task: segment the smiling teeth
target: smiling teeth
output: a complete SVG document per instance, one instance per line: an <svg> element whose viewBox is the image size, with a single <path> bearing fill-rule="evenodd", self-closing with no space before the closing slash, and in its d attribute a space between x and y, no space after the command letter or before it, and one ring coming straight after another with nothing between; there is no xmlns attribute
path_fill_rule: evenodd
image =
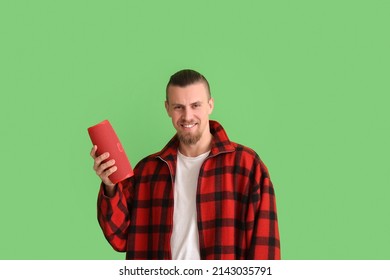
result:
<svg viewBox="0 0 390 280"><path fill-rule="evenodd" d="M185 124L182 125L186 128L191 128L196 125L194 124L183 125Z"/></svg>

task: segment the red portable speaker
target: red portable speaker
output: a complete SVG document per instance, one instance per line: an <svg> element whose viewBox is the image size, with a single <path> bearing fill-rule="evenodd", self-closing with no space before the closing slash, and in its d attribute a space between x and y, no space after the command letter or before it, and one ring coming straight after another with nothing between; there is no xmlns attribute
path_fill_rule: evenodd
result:
<svg viewBox="0 0 390 280"><path fill-rule="evenodd" d="M118 137L113 128L108 120L105 120L100 123L88 128L88 132L90 137L93 144L97 146L97 156L109 151L110 157L102 162L105 162L112 159L116 160L114 165L118 168L114 173L109 176L109 179L115 184L129 177L133 176L133 171L130 163L122 146Z"/></svg>

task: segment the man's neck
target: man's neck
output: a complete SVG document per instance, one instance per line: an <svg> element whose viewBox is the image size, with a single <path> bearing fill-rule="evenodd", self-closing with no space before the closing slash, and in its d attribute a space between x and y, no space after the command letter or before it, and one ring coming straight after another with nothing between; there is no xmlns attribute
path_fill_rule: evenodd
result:
<svg viewBox="0 0 390 280"><path fill-rule="evenodd" d="M179 146L179 150L184 156L191 157L196 157L209 151L210 151L211 147L212 138L212 134L210 133L203 138L205 139L200 139L196 144L192 145L186 145L181 142L180 142Z"/></svg>

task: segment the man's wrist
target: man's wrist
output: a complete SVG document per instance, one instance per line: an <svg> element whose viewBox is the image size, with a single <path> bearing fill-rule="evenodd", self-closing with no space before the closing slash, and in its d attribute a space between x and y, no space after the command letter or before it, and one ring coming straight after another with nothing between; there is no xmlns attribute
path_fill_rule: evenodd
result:
<svg viewBox="0 0 390 280"><path fill-rule="evenodd" d="M106 196L111 198L115 195L116 191L116 185L110 186L108 186L103 183L102 184L105 197Z"/></svg>

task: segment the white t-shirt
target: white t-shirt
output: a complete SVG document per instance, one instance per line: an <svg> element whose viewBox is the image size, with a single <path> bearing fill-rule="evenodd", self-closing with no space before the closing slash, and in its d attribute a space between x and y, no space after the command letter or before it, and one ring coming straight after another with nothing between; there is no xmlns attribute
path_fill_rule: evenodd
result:
<svg viewBox="0 0 390 280"><path fill-rule="evenodd" d="M197 223L196 198L197 186L200 168L210 151L207 152L196 157L188 157L178 152L175 183L174 188L174 205L173 226L173 230L171 238L171 251L173 260L200 260L199 237Z"/></svg>

